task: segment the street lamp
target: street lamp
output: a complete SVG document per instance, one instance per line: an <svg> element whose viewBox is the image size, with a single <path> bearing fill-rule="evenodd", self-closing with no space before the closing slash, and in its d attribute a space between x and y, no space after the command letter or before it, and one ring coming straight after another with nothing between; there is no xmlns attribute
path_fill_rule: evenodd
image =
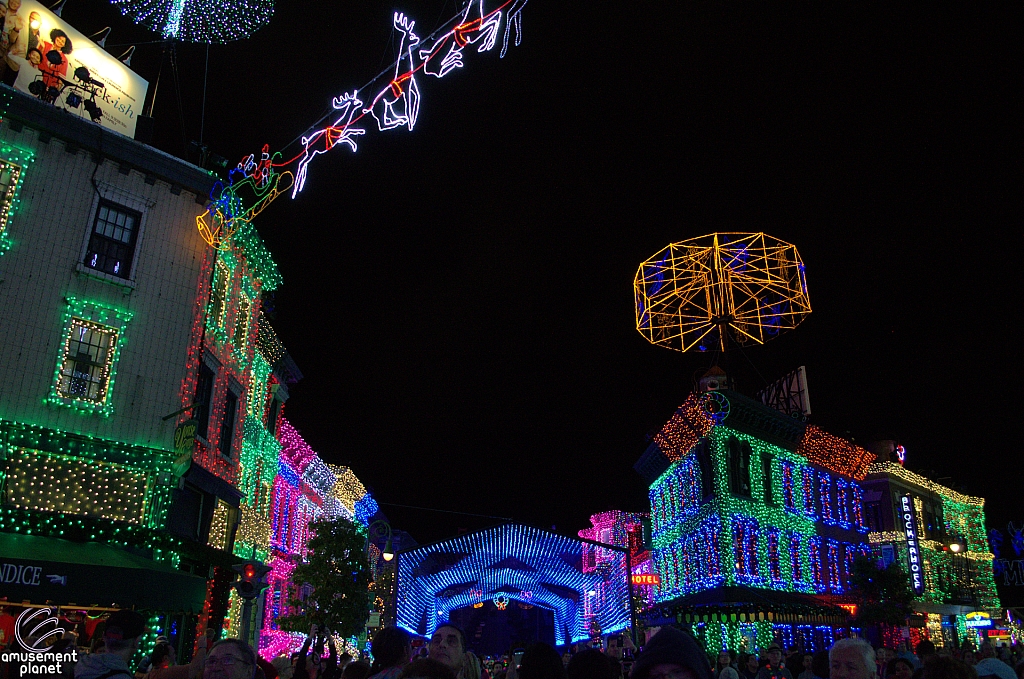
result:
<svg viewBox="0 0 1024 679"><path fill-rule="evenodd" d="M949 546L950 551L955 554L961 552L961 544L957 542L952 542Z"/></svg>

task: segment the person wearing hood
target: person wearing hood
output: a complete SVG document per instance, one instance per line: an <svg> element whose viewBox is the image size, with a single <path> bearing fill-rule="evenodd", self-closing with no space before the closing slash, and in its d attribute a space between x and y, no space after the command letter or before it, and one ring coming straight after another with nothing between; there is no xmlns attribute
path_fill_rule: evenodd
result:
<svg viewBox="0 0 1024 679"><path fill-rule="evenodd" d="M83 656L76 665L74 673L75 679L133 679L133 672L129 669L128 662L138 649L140 635L145 631L145 620L140 614L129 610L118 610L109 616L103 635L105 652Z"/></svg>
<svg viewBox="0 0 1024 679"><path fill-rule="evenodd" d="M711 668L706 655L693 637L686 633L671 627L664 627L650 639L634 665L631 679L712 679Z"/></svg>

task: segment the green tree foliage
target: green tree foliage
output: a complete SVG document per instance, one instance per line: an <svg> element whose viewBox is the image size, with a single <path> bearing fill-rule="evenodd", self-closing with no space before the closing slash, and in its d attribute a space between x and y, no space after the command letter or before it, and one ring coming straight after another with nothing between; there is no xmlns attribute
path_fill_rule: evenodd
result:
<svg viewBox="0 0 1024 679"><path fill-rule="evenodd" d="M879 562L873 558L861 556L854 560L850 579L851 595L858 600L857 622L863 626L882 624L901 626L906 624L906 619L913 611L911 604L914 598L907 574L898 562L890 563L886 568L881 568Z"/></svg>
<svg viewBox="0 0 1024 679"><path fill-rule="evenodd" d="M344 638L360 634L367 620L370 602L370 582L369 567L365 550L365 537L352 522L343 519L320 521L310 525L311 537L307 545L309 552L308 560L296 567L291 578L294 583L303 583L297 596L291 596L289 603L297 613L277 619L281 629L306 633L314 623L321 629L327 628Z"/></svg>

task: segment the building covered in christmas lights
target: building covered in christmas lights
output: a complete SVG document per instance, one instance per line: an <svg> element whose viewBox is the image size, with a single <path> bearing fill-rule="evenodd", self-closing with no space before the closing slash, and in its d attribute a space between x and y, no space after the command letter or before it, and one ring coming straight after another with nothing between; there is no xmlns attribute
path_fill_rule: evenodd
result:
<svg viewBox="0 0 1024 679"><path fill-rule="evenodd" d="M863 482L865 519L870 529L868 539L877 557L884 563L899 562L908 574L915 595L914 608L920 615L915 626L910 628L912 640L929 637L937 646L957 646L969 640L977 647L981 636L1003 615L993 576L993 561L986 530L983 498L963 494L904 468L906 450L892 441L882 441L872 446L880 459L871 465Z"/></svg>
<svg viewBox="0 0 1024 679"><path fill-rule="evenodd" d="M241 605L231 586L236 576L232 566L243 559L268 563L273 568L266 606L257 606L253 628L272 631L290 569L303 554L309 522L325 517L352 519L366 525L379 513L375 502L350 469L325 464L282 416L284 403L301 374L262 310L265 298L282 283L276 264L249 220L215 245L196 226L219 179L213 174L17 91L3 90L0 99L0 332L8 357L0 365L0 571L36 574L17 583L5 580L0 599L18 606L54 605L95 618L117 608L132 607L149 615L149 636L168 635L183 660L189 658L196 636L209 626L237 634Z"/></svg>
<svg viewBox="0 0 1024 679"><path fill-rule="evenodd" d="M709 649L765 648L772 640L813 650L829 647L835 637L849 632L848 613L838 606L845 603L853 559L870 551L862 508L862 482L875 456L866 450L725 388L725 379L702 379L702 390L690 396L654 438L635 468L649 486L651 513L651 572L659 580L649 618L688 624Z"/></svg>

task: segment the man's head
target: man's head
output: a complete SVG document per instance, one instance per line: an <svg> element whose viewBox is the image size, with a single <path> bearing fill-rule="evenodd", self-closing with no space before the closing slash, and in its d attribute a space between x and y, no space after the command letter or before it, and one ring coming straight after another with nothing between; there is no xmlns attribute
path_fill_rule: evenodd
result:
<svg viewBox="0 0 1024 679"><path fill-rule="evenodd" d="M829 652L830 668L830 679L875 679L877 672L875 653L870 644L861 639L849 638L838 641Z"/></svg>
<svg viewBox="0 0 1024 679"><path fill-rule="evenodd" d="M723 667L727 666L731 664L731 657L728 651L721 651L718 656L718 663L719 667Z"/></svg>
<svg viewBox="0 0 1024 679"><path fill-rule="evenodd" d="M710 679L712 675L707 656L691 635L671 627L665 627L651 638L634 666L630 679Z"/></svg>
<svg viewBox="0 0 1024 679"><path fill-rule="evenodd" d="M130 610L119 610L111 614L107 620L103 635L103 640L106 652L121 655L127 662L138 649L139 637L145 630L145 621L142 615Z"/></svg>
<svg viewBox="0 0 1024 679"><path fill-rule="evenodd" d="M214 644L207 656L203 673L203 679L253 679L257 668L256 655L249 645L239 639L222 639Z"/></svg>
<svg viewBox="0 0 1024 679"><path fill-rule="evenodd" d="M449 623L445 623L438 627L430 639L429 650L429 658L440 662L451 668L457 673L462 667L466 650L465 636L461 629Z"/></svg>
<svg viewBox="0 0 1024 679"><path fill-rule="evenodd" d="M926 639L919 642L915 650L918 657L923 662L926 657L935 655L936 651L934 643Z"/></svg>
<svg viewBox="0 0 1024 679"><path fill-rule="evenodd" d="M772 643L767 648L765 652L767 658L769 662L773 667L777 667L781 664L782 658L782 648L776 643Z"/></svg>
<svg viewBox="0 0 1024 679"><path fill-rule="evenodd" d="M747 657L747 661L746 663L748 672L752 672L757 671L759 667L759 663L758 658L756 654L751 653Z"/></svg>

